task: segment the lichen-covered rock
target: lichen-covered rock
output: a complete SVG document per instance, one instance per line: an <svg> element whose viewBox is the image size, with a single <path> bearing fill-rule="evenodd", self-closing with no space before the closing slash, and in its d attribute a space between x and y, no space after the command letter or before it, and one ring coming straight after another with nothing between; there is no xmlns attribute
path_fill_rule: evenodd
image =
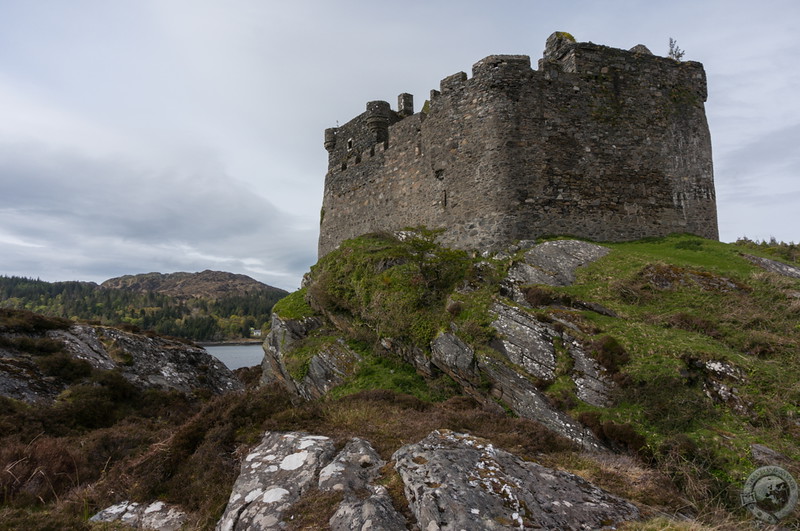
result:
<svg viewBox="0 0 800 531"><path fill-rule="evenodd" d="M298 390L303 397L307 399L320 398L333 388L343 383L346 377L354 373L357 363L362 359L360 355L348 347L344 341L340 338L322 348L310 359L307 374L300 382L295 382Z"/></svg>
<svg viewBox="0 0 800 531"><path fill-rule="evenodd" d="M476 396L476 386L487 383L491 389L492 396L500 400L519 416L538 421L556 433L591 451L600 451L606 448L591 432L569 416L555 408L535 386L527 375L500 359L484 354L476 355L472 348L453 334L442 333L432 343L432 360L441 370L449 375L470 393Z"/></svg>
<svg viewBox="0 0 800 531"><path fill-rule="evenodd" d="M348 441L342 450L336 455L333 441L327 437L296 432L288 433L267 432L260 443L244 460L224 514L217 526L217 531L285 529L287 510L305 494L316 486L320 491L342 492L342 501L330 521L332 530L391 529L406 529L404 519L394 508L385 488L373 484L385 462L378 455L367 441L355 438Z"/></svg>
<svg viewBox="0 0 800 531"><path fill-rule="evenodd" d="M101 511L90 518L90 522L118 522L130 527L138 529L149 529L161 531L176 531L182 527L186 520L187 514L177 506L168 504L158 501L148 504L141 504L136 502L124 501Z"/></svg>
<svg viewBox="0 0 800 531"><path fill-rule="evenodd" d="M556 433L572 441L584 449L591 451L605 451L605 447L590 430L566 414L556 409L544 395L535 386L530 379L505 363L490 356L480 356L479 361L479 368L492 384L491 394L508 406L518 416L538 421Z"/></svg>
<svg viewBox="0 0 800 531"><path fill-rule="evenodd" d="M66 330L56 330L48 332L48 336L61 340L65 346L65 350L76 358L88 361L93 367L103 369L117 368L126 379L140 388L172 389L187 393L199 388L209 389L216 394L242 389L242 384L224 364L200 347L164 337L130 333L111 327L75 325Z"/></svg>
<svg viewBox="0 0 800 531"><path fill-rule="evenodd" d="M575 384L578 398L592 405L605 406L609 404L614 384L600 364L587 353L582 344L566 332L557 330L551 323L540 321L533 315L519 308L497 302L490 308L495 317L492 324L498 333L498 338L492 345L495 349L517 367L521 368L531 376L543 380L552 380L556 375L556 357L554 340L558 338L567 350L572 360L569 375Z"/></svg>
<svg viewBox="0 0 800 531"><path fill-rule="evenodd" d="M689 370L698 373L702 382L704 391L708 397L716 402L726 404L739 414L750 417L753 413L751 408L752 404L746 402L740 395L739 388L747 382L744 372L730 362L719 360L703 360L690 358L685 361Z"/></svg>
<svg viewBox="0 0 800 531"><path fill-rule="evenodd" d="M494 346L499 351L513 363L522 368L532 376L545 380L551 380L555 377L556 363L553 340L560 335L547 323L540 322L531 315L518 308L504 304L497 303L492 306L491 310L495 317L492 326L497 330L499 338Z"/></svg>
<svg viewBox="0 0 800 531"><path fill-rule="evenodd" d="M404 483L405 494L421 529L426 531L472 529L546 529L561 530L604 529L639 517L638 509L632 504L596 487L578 476L546 468L535 463L522 460L512 454L496 448L488 441L468 435L442 430L435 431L418 443L402 447L392 456Z"/></svg>
<svg viewBox="0 0 800 531"><path fill-rule="evenodd" d="M576 396L581 400L591 405L603 407L611 405L612 400L611 396L615 386L614 382L609 377L605 369L593 358L588 354L581 343L573 338L569 334L563 333L562 339L573 361L573 365L570 374L575 386Z"/></svg>
<svg viewBox="0 0 800 531"><path fill-rule="evenodd" d="M262 384L277 382L289 391L308 400L322 397L332 388L343 383L346 377L352 374L361 358L359 354L347 346L346 342L340 338L321 345L308 361L308 369L300 380L293 378L286 366L286 358L292 355L292 350L300 342L316 331L322 326L323 320L319 317L308 317L298 320L284 319L273 313L271 330L264 344L265 356L262 362Z"/></svg>
<svg viewBox="0 0 800 531"><path fill-rule="evenodd" d="M469 387L480 385L480 374L476 357L472 348L452 333L440 333L431 343L431 362L449 375L463 386Z"/></svg>
<svg viewBox="0 0 800 531"><path fill-rule="evenodd" d="M349 441L335 459L319 472L319 489L323 491L337 491L346 493L337 510L329 522L332 530L341 531L372 529L385 529L389 530L406 528L405 520L395 509L385 487L373 484L385 462L381 459L369 443L362 439L354 438Z"/></svg>
<svg viewBox="0 0 800 531"><path fill-rule="evenodd" d="M359 438L354 438L349 441L338 455L319 472L318 486L321 491L346 491L350 492L365 489L377 476L381 467L385 464L368 442Z"/></svg>
<svg viewBox="0 0 800 531"><path fill-rule="evenodd" d="M224 514L215 527L220 531L278 529L286 511L303 493L316 484L319 469L328 464L335 454L334 444L331 438L300 433L267 432L259 445L250 452L243 461L240 473L235 483Z"/></svg>

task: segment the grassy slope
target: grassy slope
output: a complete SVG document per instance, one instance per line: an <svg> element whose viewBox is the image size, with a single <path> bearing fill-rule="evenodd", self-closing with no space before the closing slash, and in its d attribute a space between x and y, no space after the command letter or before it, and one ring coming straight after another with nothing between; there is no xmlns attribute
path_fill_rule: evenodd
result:
<svg viewBox="0 0 800 531"><path fill-rule="evenodd" d="M596 427L612 426L605 436L622 447L636 447L638 455L672 477L688 497L698 501L716 500L734 508L742 482L757 466L750 458L750 444L765 444L794 460L799 460L800 368L795 357L800 350L800 303L793 294L800 292L800 281L766 273L741 256L742 251L776 258L757 246L746 248L685 235L677 235L665 238L607 245L613 250L608 256L581 270L574 285L563 288L536 288L558 303L577 300L601 304L619 314L617 318L563 307L563 303L539 307L535 313L570 319L587 331L581 338L590 341L611 337L623 347L629 359L615 379L622 384L612 408L594 408L576 400L570 380L564 376L542 387L564 410ZM370 334L399 338L422 347L454 321L460 336L481 351L491 336L487 307L499 292L497 282L511 261L480 260L458 252L433 249L415 250L378 235L345 243L340 250L327 256L313 270L308 294L313 306L364 323L361 340L370 343ZM711 399L703 385L705 374L699 363L720 360L740 370L741 379L721 381L734 389L735 400L726 404ZM374 363L369 363L369 375L361 374L334 392L335 396L372 387L391 387L391 382L382 381ZM417 252L427 256L425 265Z"/></svg>
<svg viewBox="0 0 800 531"><path fill-rule="evenodd" d="M460 336L481 351L492 335L487 307L498 294L499 281L510 262L473 258L464 253L439 250L422 242L403 244L381 236L352 241L314 266L308 292L299 291L275 305L276 314L297 319L324 309L348 317L347 339L367 357L356 376L322 401L296 405L281 390L270 387L222 397L186 400L172 395L141 397L126 417L113 417L100 429L91 429L73 420L69 394L50 412L0 400L0 448L5 448L0 470L23 457L33 473L53 480L54 486L43 483L39 490L25 494L10 475L4 476L0 528L87 528L85 516L122 497L146 502L156 498L186 506L193 513L192 528L211 529L223 509L245 447L258 441L263 430L306 430L342 439L358 435L371 441L385 459L401 445L417 440L436 428L450 428L492 438L496 444L529 458L579 473L601 486L657 510L672 513L689 503L713 526L736 528L744 514L734 509L741 480L755 467L749 458L749 443L760 442L798 460L798 366L800 305L786 293L800 290L800 282L764 273L739 256L739 247L685 236L610 246L614 252L580 272L572 287L545 290L556 300L578 299L602 304L621 315L614 319L591 312L544 307L536 313L567 316L586 330L586 338L613 336L626 350L631 360L620 368L624 384L614 407L602 410L579 405L564 377L550 383L546 391L571 414L611 426L632 426L646 441L638 455L596 458L578 453L531 421L498 416L459 395L447 378L427 382L397 359L388 359L375 342L376 333L421 345L454 322ZM727 406L713 403L703 392L698 375L687 368L686 359L726 360L741 368L747 379L736 388L751 414L740 415ZM630 524L629 529L706 529L698 524L674 524L659 518L646 525ZM383 479L402 510L401 487L393 470L387 467ZM324 511L313 516L324 523ZM663 288L668 279L675 289Z"/></svg>

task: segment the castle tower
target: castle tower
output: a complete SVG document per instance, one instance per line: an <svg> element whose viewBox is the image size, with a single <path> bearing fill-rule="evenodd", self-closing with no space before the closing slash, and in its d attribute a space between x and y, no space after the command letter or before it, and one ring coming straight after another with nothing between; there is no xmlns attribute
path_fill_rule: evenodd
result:
<svg viewBox="0 0 800 531"><path fill-rule="evenodd" d="M706 79L702 64L655 56L640 44L628 51L576 41L567 33L557 32L549 37L537 70L532 70L529 56L491 55L474 64L471 78L462 72L444 78L420 113L413 113L413 98L401 93L396 112L384 101L368 102L366 111L338 128L325 130L325 147L329 154L318 250L323 256L344 239L370 232L422 225L444 229L442 243L459 248L498 249L518 239L532 239L547 235L569 235L600 241L623 241L684 231L708 238L718 238L710 136L705 115Z"/></svg>

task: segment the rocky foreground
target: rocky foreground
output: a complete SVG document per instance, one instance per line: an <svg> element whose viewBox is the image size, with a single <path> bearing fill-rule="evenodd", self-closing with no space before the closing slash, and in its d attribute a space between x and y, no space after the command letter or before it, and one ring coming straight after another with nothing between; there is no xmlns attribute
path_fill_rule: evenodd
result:
<svg viewBox="0 0 800 531"><path fill-rule="evenodd" d="M742 529L754 524L738 502L742 481L758 466L776 464L798 474L797 368L791 363L800 343L795 317L800 311L796 267L739 253L727 245L684 236L643 243L604 245L573 241L526 242L493 256L473 256L436 247L424 234L420 239L375 235L348 242L313 268L302 289L276 305L261 367L232 374L196 346L152 335L21 315L5 315L0 336L2 463L7 473L0 481L9 501L0 516L12 528L39 528L56 518L61 528L94 529L109 525L156 529L360 529L456 530L461 529L670 529L679 530ZM782 523L797 525L793 515Z"/></svg>

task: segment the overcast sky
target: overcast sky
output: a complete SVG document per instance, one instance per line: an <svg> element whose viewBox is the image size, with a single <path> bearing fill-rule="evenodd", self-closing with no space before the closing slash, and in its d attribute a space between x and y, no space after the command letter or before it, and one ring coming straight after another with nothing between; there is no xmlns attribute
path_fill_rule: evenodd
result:
<svg viewBox="0 0 800 531"><path fill-rule="evenodd" d="M712 136L721 240L733 241L739 236L800 242L800 1L532 1L140 0L0 0L0 274L67 280L100 281L125 274L213 269L245 274L272 285L293 290L316 259L319 214L327 157L322 144L324 128L345 122L364 110L366 101L381 99L395 104L399 92L413 93L417 110L440 80L491 54L528 54L536 65L549 33L563 29L578 39L626 49L640 43L665 56L671 36L686 53L684 59L703 62L708 76L709 98L706 107Z"/></svg>

